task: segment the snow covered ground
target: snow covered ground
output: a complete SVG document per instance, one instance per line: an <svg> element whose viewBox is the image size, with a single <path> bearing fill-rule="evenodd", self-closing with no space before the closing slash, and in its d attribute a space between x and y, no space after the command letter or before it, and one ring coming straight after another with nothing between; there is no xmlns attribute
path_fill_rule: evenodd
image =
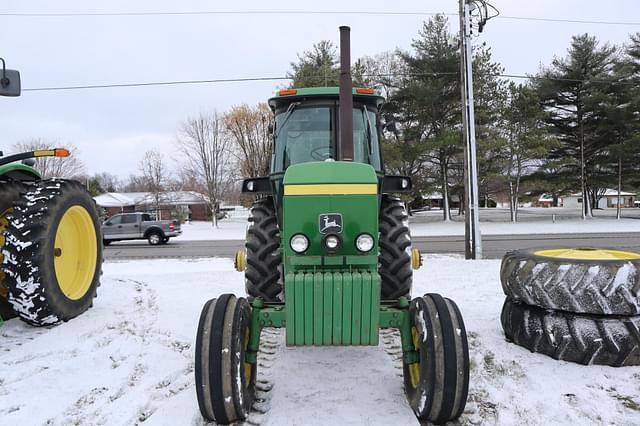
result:
<svg viewBox="0 0 640 426"><path fill-rule="evenodd" d="M105 263L103 281L93 308L77 319L50 329L32 328L15 319L0 327L0 425L103 425L202 425L194 391L193 364L195 335L199 313L206 300L224 292L243 293L242 275L233 271L232 261L225 259L165 260ZM437 291L456 300L464 316L469 336L472 362L470 395L461 424L601 424L640 425L640 367L619 368L573 365L533 353L505 341L498 321L503 297L499 281L499 260L466 261L456 257L430 256L415 277L414 294ZM417 424L403 395L397 336L385 331L380 347L308 348L285 348L281 332L263 333L264 351L260 353L259 396L249 424L282 425L358 424L379 425Z"/></svg>
<svg viewBox="0 0 640 426"><path fill-rule="evenodd" d="M630 218L617 220L609 218L597 218L584 221L580 219L559 220L554 223L551 219L543 221L510 223L511 222L481 222L480 227L483 235L526 234L589 233L613 233L640 232L640 220ZM241 240L245 238L246 228L248 223L246 217L235 217L219 221L219 228L214 228L210 222L197 222L187 223L182 225L183 234L178 239L183 241L202 240ZM421 222L421 217L410 221L412 236L435 236L464 235L464 223L459 221L446 222L438 221Z"/></svg>

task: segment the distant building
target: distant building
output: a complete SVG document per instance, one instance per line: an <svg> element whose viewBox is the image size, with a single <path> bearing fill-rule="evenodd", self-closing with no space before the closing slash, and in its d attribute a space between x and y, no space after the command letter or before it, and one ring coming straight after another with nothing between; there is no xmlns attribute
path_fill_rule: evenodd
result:
<svg viewBox="0 0 640 426"><path fill-rule="evenodd" d="M613 189L607 189L595 208L603 209L610 208L617 208L618 198L618 191ZM573 208L582 208L582 193L575 193L564 197L564 207ZM620 201L621 207L634 207L636 196L636 194L622 191L620 193Z"/></svg>
<svg viewBox="0 0 640 426"><path fill-rule="evenodd" d="M211 211L209 207L208 199L205 195L192 191L174 191L160 193L158 203L160 209L156 210L156 199L154 193L144 192L120 193L107 193L94 197L97 205L105 209L108 217L118 213L127 212L148 212L162 220L169 219L177 219L184 220L188 219L202 221L207 220L211 218Z"/></svg>

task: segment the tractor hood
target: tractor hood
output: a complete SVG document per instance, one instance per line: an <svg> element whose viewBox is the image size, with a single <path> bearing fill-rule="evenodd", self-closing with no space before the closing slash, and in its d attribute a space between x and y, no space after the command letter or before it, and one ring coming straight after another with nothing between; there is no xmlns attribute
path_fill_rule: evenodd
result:
<svg viewBox="0 0 640 426"><path fill-rule="evenodd" d="M343 268L347 265L358 265L362 268L376 270L378 250L378 178L372 166L365 164L349 162L330 161L328 162L312 162L290 166L284 175L283 230L282 240L286 271L291 271L310 267ZM292 239L301 234L308 239L308 248L301 252L296 252L292 247ZM368 251L359 250L356 241L361 234L368 234L374 243ZM329 236L336 237L339 241L337 248L327 243Z"/></svg>

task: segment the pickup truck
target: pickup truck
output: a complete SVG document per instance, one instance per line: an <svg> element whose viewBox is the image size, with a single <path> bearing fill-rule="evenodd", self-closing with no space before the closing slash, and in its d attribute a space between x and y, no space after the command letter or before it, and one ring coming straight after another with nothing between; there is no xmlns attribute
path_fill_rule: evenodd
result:
<svg viewBox="0 0 640 426"><path fill-rule="evenodd" d="M103 242L105 246L115 241L128 240L147 239L150 245L157 245L167 243L171 237L177 237L182 233L179 222L167 220L159 221L154 221L149 214L143 213L124 213L115 215L103 223L102 228Z"/></svg>

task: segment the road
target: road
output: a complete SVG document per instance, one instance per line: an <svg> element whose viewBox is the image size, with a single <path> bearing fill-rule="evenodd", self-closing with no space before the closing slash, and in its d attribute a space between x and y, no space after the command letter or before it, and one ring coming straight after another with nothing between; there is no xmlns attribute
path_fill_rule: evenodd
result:
<svg viewBox="0 0 640 426"><path fill-rule="evenodd" d="M550 248L561 247L612 247L636 251L640 251L640 232L635 233L550 234L496 235L483 237L483 254L485 258L501 258L506 251L521 248L546 247ZM244 241L238 240L200 241L182 241L178 238L171 240L169 244L158 246L150 246L144 241L115 243L105 248L104 256L106 260L133 259L181 258L214 257L231 257L244 246ZM414 246L418 248L424 253L464 253L463 236L428 236L413 238Z"/></svg>

